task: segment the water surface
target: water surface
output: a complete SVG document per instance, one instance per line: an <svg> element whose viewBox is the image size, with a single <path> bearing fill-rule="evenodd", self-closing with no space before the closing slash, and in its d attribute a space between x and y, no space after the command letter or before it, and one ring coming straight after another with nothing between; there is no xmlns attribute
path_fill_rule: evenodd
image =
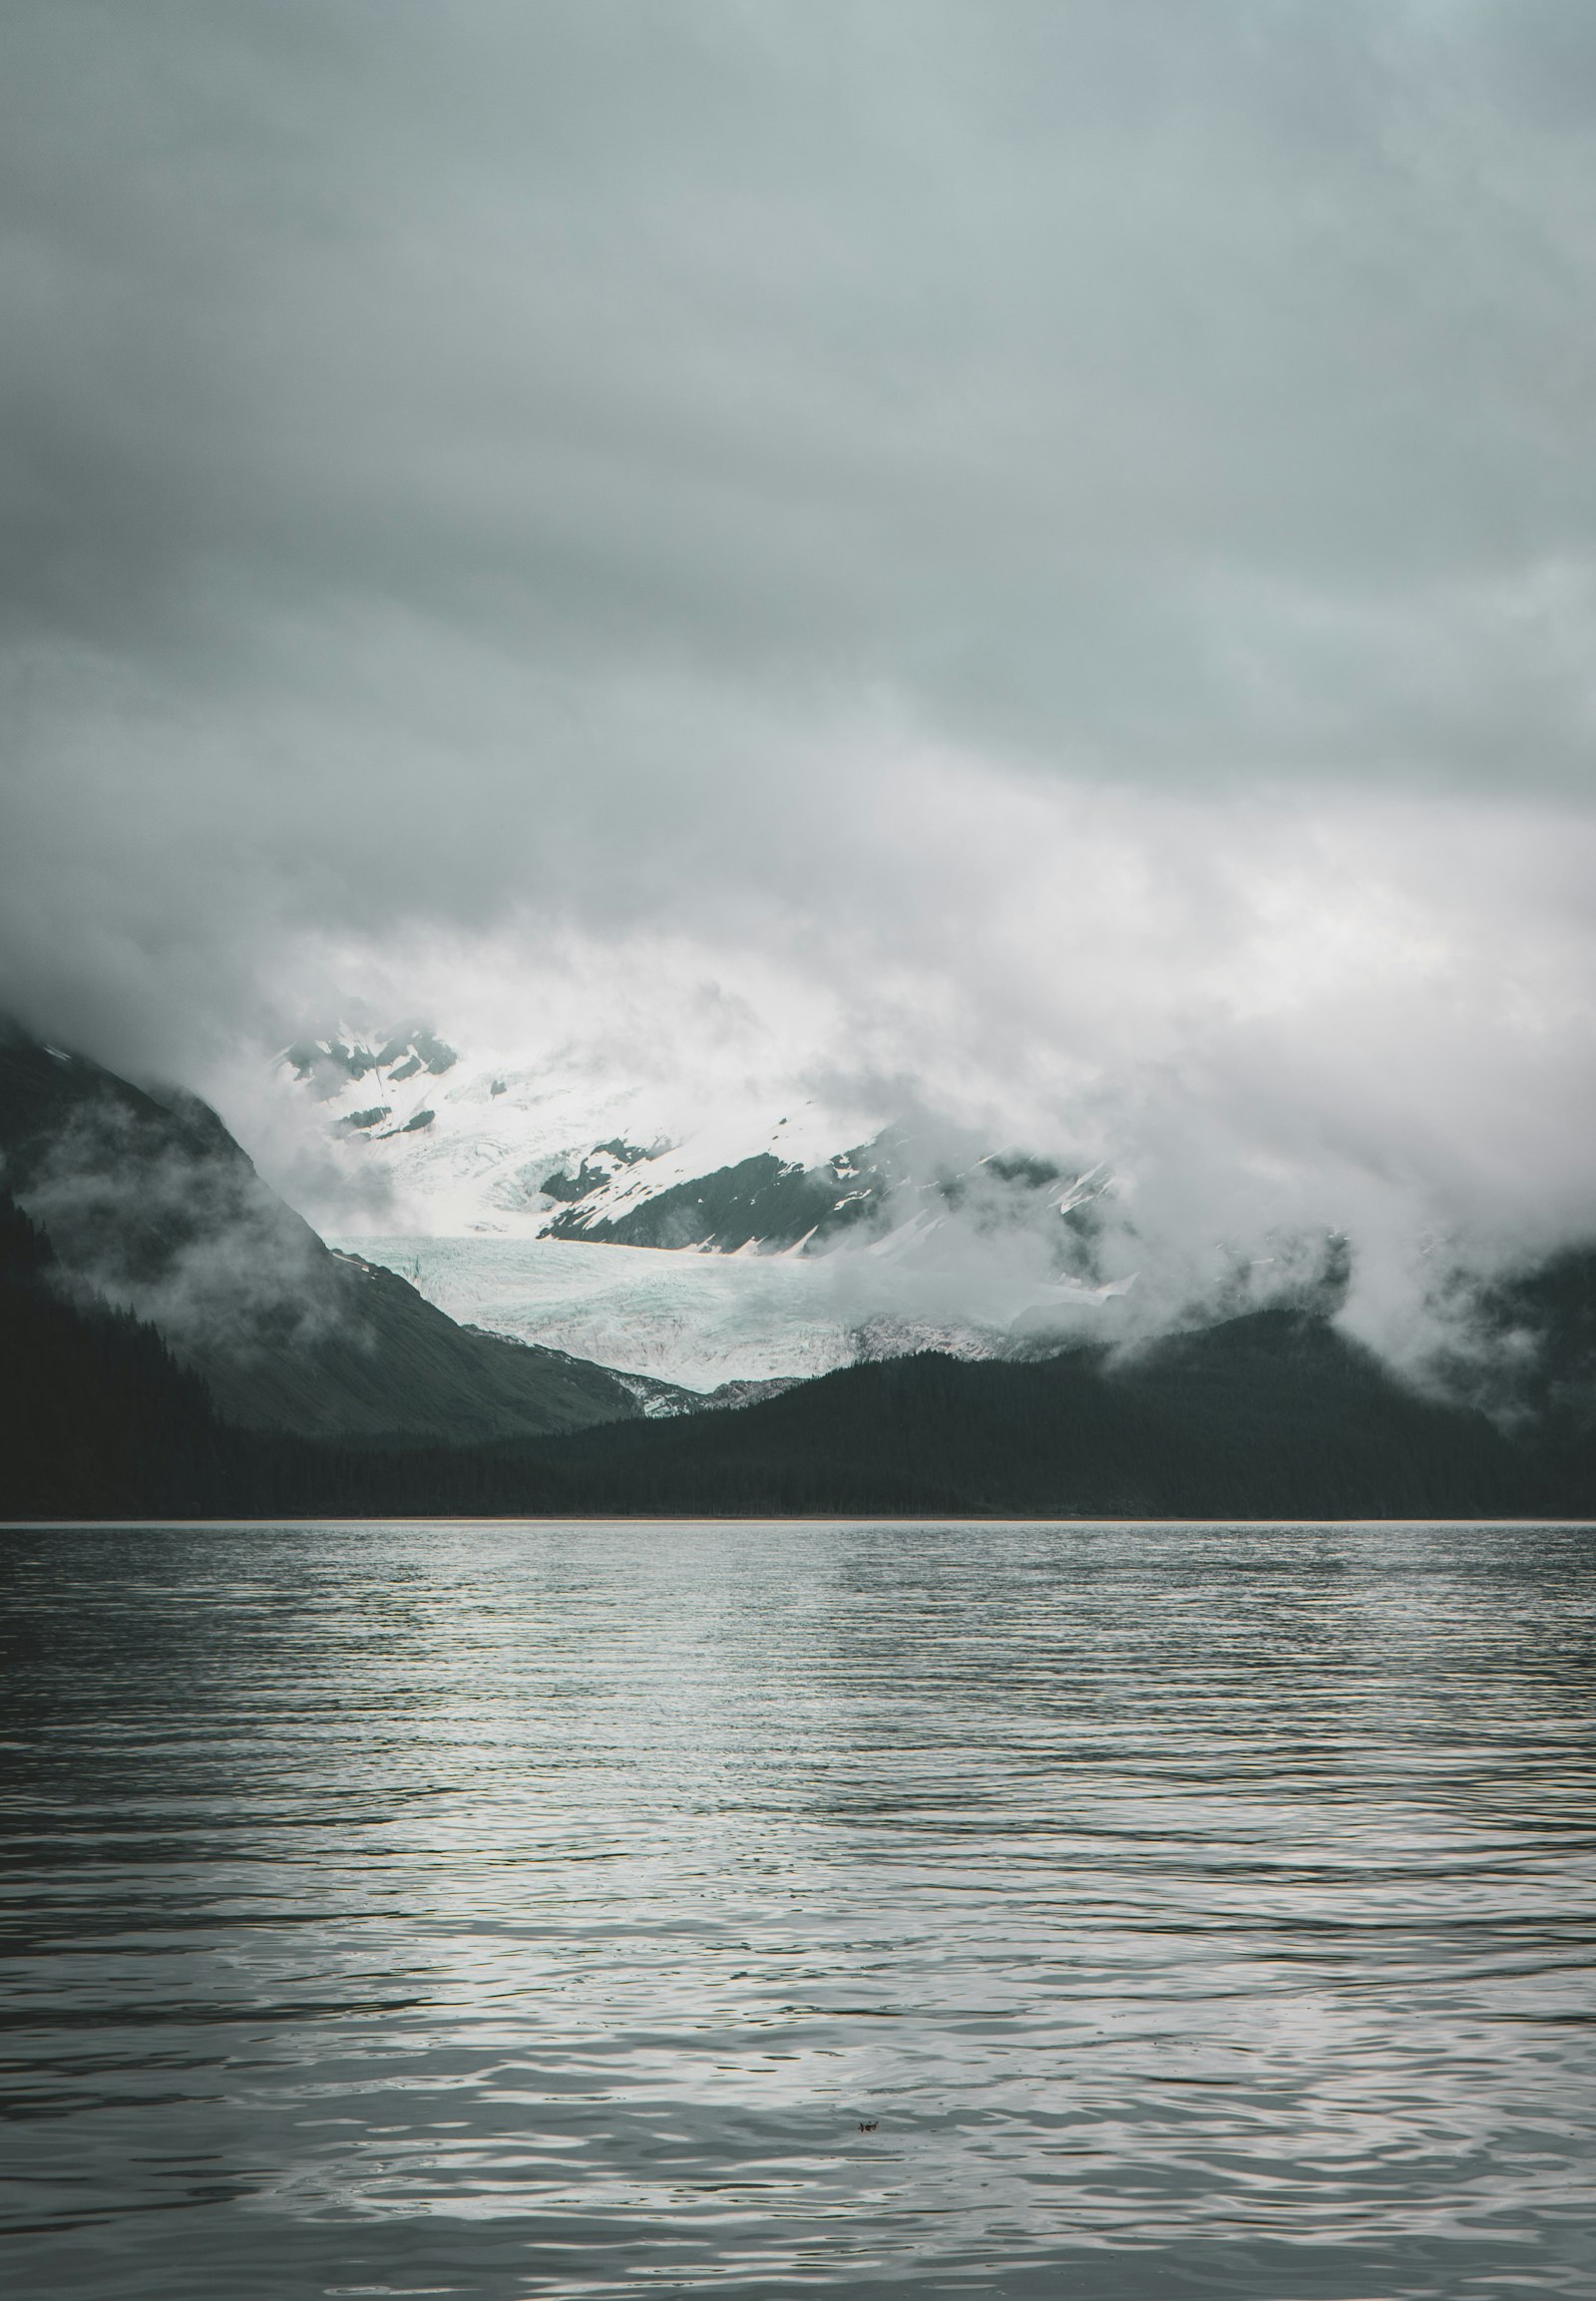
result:
<svg viewBox="0 0 1596 2301"><path fill-rule="evenodd" d="M1595 1536L1577 1529L382 1525L0 1532L5 1628L3 2271L10 2291L139 2301L290 2301L322 2295L955 2294L1140 2301L1582 2295L1596 2289Z"/></svg>

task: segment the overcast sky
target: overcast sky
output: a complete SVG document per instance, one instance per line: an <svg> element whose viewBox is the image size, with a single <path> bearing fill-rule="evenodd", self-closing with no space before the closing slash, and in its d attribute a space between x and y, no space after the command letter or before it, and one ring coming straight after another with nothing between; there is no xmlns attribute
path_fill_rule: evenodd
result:
<svg viewBox="0 0 1596 2301"><path fill-rule="evenodd" d="M1590 1164L1596 615L1596 10L1574 0L8 0L0 33L1 999L113 1060L213 1083L233 1056L368 997L464 1030L487 998L559 1005L592 1029L648 983L688 1065L735 1000L797 1071L869 1069L1037 1134L1114 1133L1178 1199L1204 1139L1216 1171L1279 1176L1329 1220L1392 1190L1411 1219L1572 1229L1596 1223Z"/></svg>

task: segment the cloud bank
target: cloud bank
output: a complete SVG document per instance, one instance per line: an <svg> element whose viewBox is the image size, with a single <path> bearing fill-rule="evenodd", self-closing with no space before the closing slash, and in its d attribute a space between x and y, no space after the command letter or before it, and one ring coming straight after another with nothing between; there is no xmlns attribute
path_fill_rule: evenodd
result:
<svg viewBox="0 0 1596 2301"><path fill-rule="evenodd" d="M1140 1232L1196 1259L1295 1223L1350 1230L1363 1247L1360 1318L1395 1332L1430 1240L1471 1238L1499 1257L1591 1229L1592 742L1595 731L1596 20L1547 0L1390 0L1335 9L1123 0L979 9L940 0L422 5L23 3L1 92L0 999L107 1060L213 1090L248 1137L254 1054L359 998L457 1030L504 1017L693 1081L734 1060L1113 1160Z"/></svg>

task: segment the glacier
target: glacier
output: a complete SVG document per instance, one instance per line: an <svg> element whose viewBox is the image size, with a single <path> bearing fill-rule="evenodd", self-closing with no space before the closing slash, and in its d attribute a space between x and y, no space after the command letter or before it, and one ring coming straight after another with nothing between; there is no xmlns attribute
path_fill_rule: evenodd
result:
<svg viewBox="0 0 1596 2301"><path fill-rule="evenodd" d="M860 1354L859 1337L838 1313L836 1293L823 1266L796 1256L718 1256L533 1238L409 1236L329 1240L395 1272L456 1321L508 1339L552 1346L629 1374L654 1376L706 1393L729 1381L795 1380L827 1372Z"/></svg>
<svg viewBox="0 0 1596 2301"><path fill-rule="evenodd" d="M801 1381L857 1359L931 1347L982 1357L1024 1347L1031 1335L1112 1323L1106 1306L1129 1281L1094 1267L1086 1228L1102 1179L1028 1156L980 1154L979 1145L882 1126L882 1114L749 1086L718 1101L677 1103L675 1131L656 1092L601 1072L576 1049L519 1063L492 1049L463 1054L427 1028L361 1035L341 1029L287 1047L276 1060L278 1084L334 1171L367 1190L365 1221L322 1222L329 1244L396 1272L449 1317L493 1335L557 1348L633 1377L660 1379L706 1395L727 1384Z"/></svg>

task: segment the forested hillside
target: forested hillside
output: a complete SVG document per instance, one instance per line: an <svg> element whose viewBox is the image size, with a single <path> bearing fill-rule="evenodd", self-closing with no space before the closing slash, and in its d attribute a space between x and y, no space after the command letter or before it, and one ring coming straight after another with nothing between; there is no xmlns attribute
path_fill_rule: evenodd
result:
<svg viewBox="0 0 1596 2301"><path fill-rule="evenodd" d="M454 1446L358 1446L236 1428L220 1420L202 1382L135 1319L65 1300L54 1290L50 1242L7 1200L0 1199L0 1393L5 1403L0 1508L3 1517L502 1514L1202 1516L1224 1517L1580 1515L1596 1510L1596 1451L1584 1411L1561 1406L1506 1432L1477 1410L1420 1399L1320 1319L1268 1312L1167 1341L1121 1365L1085 1350L1033 1363L970 1363L932 1354L848 1368L734 1412L608 1424L562 1437Z"/></svg>

